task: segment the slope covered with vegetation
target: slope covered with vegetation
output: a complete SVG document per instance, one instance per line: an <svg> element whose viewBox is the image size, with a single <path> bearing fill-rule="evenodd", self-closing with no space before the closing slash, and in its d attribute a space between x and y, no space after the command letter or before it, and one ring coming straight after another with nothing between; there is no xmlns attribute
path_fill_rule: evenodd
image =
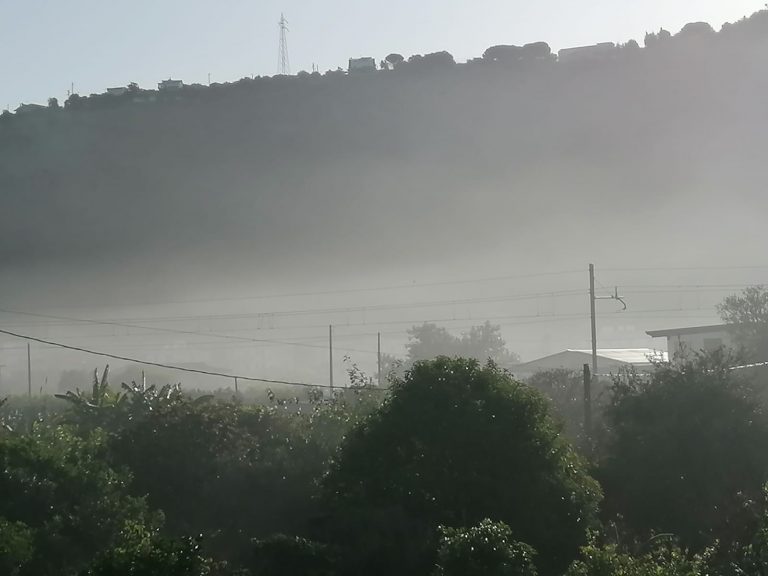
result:
<svg viewBox="0 0 768 576"><path fill-rule="evenodd" d="M5 208L0 215L0 256L6 268L45 262L62 265L122 259L150 263L174 256L181 263L204 260L213 271L238 268L246 261L269 273L303 266L307 271L363 269L401 264L430 260L438 263L457 256L510 254L520 265L536 261L546 252L553 266L574 256L571 238L579 238L579 251L608 256L603 240L621 229L629 257L658 252L697 230L685 220L718 222L723 234L742 235L753 221L732 222L737 212L753 214L764 208L762 151L767 117L768 12L762 12L716 32L705 26L690 26L674 36L664 33L647 36L645 49L631 43L598 58L559 62L553 57L525 57L496 50L466 64L456 64L449 55L411 59L388 70L348 75L340 72L242 80L233 84L185 87L179 91L143 91L135 87L123 96L71 97L63 107L2 117L0 121L0 170ZM697 238L694 247L718 256L726 252L713 238Z"/></svg>

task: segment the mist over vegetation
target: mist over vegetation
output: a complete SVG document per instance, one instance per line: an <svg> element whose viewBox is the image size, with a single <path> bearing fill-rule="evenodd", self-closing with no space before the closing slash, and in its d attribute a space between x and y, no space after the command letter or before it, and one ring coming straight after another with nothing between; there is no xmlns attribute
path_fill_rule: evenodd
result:
<svg viewBox="0 0 768 576"><path fill-rule="evenodd" d="M447 53L384 56L377 69L251 78L232 83L148 91L132 83L120 90L0 115L0 361L0 576L763 576L768 574L768 288L738 284L739 263L760 271L766 242L765 137L768 118L768 9L718 30L697 22L674 34L663 30L620 46L606 44L553 54L546 43L495 46L465 64ZM601 326L637 328L632 322L685 320L692 309L723 324L693 328L704 348L669 340L669 356L622 349L647 361L615 361L622 368L590 372L589 352L569 348L578 369L524 361L522 352L548 347L533 322L572 319L576 328L545 327L545 337L582 343L590 315L570 312L601 301ZM642 284L586 291L582 264L589 256ZM693 271L711 275L706 285L684 284ZM456 270L455 280L432 281L435 271ZM697 298L697 308L683 308L683 294ZM599 342L621 343L617 329ZM116 363L93 370L94 357ZM230 296L245 285L251 297ZM512 340L501 327L513 322Z"/></svg>
<svg viewBox="0 0 768 576"><path fill-rule="evenodd" d="M557 63L556 58L494 52L465 64L456 64L450 55L411 59L388 70L347 75L340 72L254 79L162 92L133 89L122 96L71 97L62 107L1 118L0 163L5 208L0 216L0 264L12 281L34 279L26 294L45 293L45 278L59 280L61 293L77 300L77 287L98 280L104 292L153 293L159 286L210 285L214 277L316 279L411 267L425 260L437 266L469 258L490 263L501 256L523 268L546 256L551 266L583 259L586 252L610 264L619 261L612 238L621 237L621 259L664 260L674 245L677 258L725 258L731 254L719 237L746 238L740 258L756 254L763 238L754 218L764 207L762 145L765 108L768 15L764 11L716 32L705 26L690 26L674 36L663 32L646 38L647 49L631 43L598 58ZM717 223L718 235L701 234L700 222Z"/></svg>

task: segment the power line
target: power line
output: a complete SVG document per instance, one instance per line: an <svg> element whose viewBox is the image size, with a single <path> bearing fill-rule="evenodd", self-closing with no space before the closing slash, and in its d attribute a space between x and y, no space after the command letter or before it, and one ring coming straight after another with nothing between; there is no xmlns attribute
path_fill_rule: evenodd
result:
<svg viewBox="0 0 768 576"><path fill-rule="evenodd" d="M626 268L606 268L601 270L605 272L633 272L656 271L717 271L740 270L763 270L768 269L768 265L743 265L741 266L693 266L685 267L673 266Z"/></svg>
<svg viewBox="0 0 768 576"><path fill-rule="evenodd" d="M2 312L47 318L64 320L64 322L43 324L48 326L63 325L73 325L66 322L101 324L150 329L148 327L126 324L130 322L140 322L144 323L216 320L238 320L251 318L269 320L280 317L341 313L370 312L419 308L516 301L531 299L581 295L585 291L581 289L567 290L487 297L426 301L397 304L384 304L327 308L301 309L292 309L270 312L220 314L163 316L109 319L105 320L81 319L63 316L0 309ZM654 294L695 292L739 290L758 284L620 284L623 289L631 289L631 294ZM14 323L13 326L33 326L28 323ZM295 327L321 327L325 324Z"/></svg>
<svg viewBox="0 0 768 576"><path fill-rule="evenodd" d="M335 328L340 329L353 327L395 325L417 325L428 323L478 322L487 321L495 322L500 325L511 327L543 323L564 322L589 318L589 313L585 312L578 313L503 315L464 317L450 317L425 319L421 318L402 320L384 321L373 323L358 323L336 324ZM612 314L606 314L605 317L634 319L641 318L710 318L716 315L707 307L685 308L678 307L674 308L634 310L625 312L619 311ZM360 350L351 348L338 348L347 352L358 352L375 355L376 351ZM376 333L359 333L346 335L350 338L372 336ZM276 340L263 342L279 345L290 345L296 343ZM163 345L159 344L142 346L128 344L133 348L149 348ZM382 333L387 335L400 334L406 335L404 331L390 331ZM102 338L106 335L80 336L76 338ZM326 328L328 325L313 325L302 328ZM325 350L326 346L314 345L316 346L304 345L308 347ZM252 342L246 337L240 338L234 337L230 339ZM308 337L301 340L320 340L322 337ZM477 324L454 327L454 329L469 328ZM196 344L215 344L215 342L204 342ZM184 344L193 349L195 344ZM208 333L195 333L203 336Z"/></svg>
<svg viewBox="0 0 768 576"><path fill-rule="evenodd" d="M224 339L236 340L246 342L275 344L320 349L325 349L324 346L315 345L296 342L288 342L266 339L259 339L250 337L216 333L214 332L205 332L139 325L107 320L98 320L77 318L5 309L0 308L0 312L17 315L63 320L83 324L102 325L129 328L146 330L158 332L188 335L206 336ZM352 349L343 349L346 351L362 353L376 353L371 351Z"/></svg>
<svg viewBox="0 0 768 576"><path fill-rule="evenodd" d="M580 273L580 270L560 270L562 271L545 272L517 275L511 275L470 279L428 282L418 283L414 282L381 286L354 288L345 288L308 292L292 292L233 297L178 300L171 300L148 302L135 302L128 305L135 306L148 306L190 304L221 302L236 302L240 301L278 299L301 297L334 295L386 291L426 288L445 286L476 284L513 280L521 280L566 275ZM79 309L87 306L74 306L63 308Z"/></svg>
<svg viewBox="0 0 768 576"><path fill-rule="evenodd" d="M327 385L245 376L184 367L150 361L93 350L20 334L0 329L0 333L17 338L59 348L75 351L92 355L114 359L138 364L197 374L254 382L311 388L322 388L331 389ZM371 390L382 391L389 390L378 388Z"/></svg>
<svg viewBox="0 0 768 576"><path fill-rule="evenodd" d="M422 308L516 301L567 296L575 296L584 293L583 289L567 290L487 297L482 297L446 300L437 300L395 304L383 304L326 308L284 310L271 312L220 314L172 316L162 317L96 320L90 319L80 319L72 317L12 310L0 308L0 312L68 321L75 323L86 323L112 325L135 328L149 328L141 325L127 324L127 322L137 322L148 323L177 321L224 320L257 319L272 319L280 317L288 317L342 313L369 312L416 309ZM173 330L156 328L156 330ZM67 325L65 322L58 325Z"/></svg>

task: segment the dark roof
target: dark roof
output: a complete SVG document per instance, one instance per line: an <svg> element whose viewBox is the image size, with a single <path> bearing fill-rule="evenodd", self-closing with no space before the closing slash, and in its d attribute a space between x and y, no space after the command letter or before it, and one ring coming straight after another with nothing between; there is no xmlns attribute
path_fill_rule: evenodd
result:
<svg viewBox="0 0 768 576"><path fill-rule="evenodd" d="M660 337L682 335L697 334L715 332L732 331L734 327L728 324L720 324L718 325L714 325L680 328L656 330L652 331L647 331L646 334L652 337Z"/></svg>
<svg viewBox="0 0 768 576"><path fill-rule="evenodd" d="M16 112L23 111L41 110L46 108L47 107L42 105L31 103L29 104L20 104L20 105L16 110Z"/></svg>

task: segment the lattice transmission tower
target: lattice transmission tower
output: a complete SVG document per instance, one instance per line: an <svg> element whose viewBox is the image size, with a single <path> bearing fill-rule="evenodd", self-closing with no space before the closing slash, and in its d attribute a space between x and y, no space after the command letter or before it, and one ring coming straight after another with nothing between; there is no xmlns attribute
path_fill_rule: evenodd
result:
<svg viewBox="0 0 768 576"><path fill-rule="evenodd" d="M281 14L281 18L279 22L279 28L280 32L279 41L278 68L278 74L283 75L290 75L290 64L287 39L288 26L288 22L283 14Z"/></svg>

